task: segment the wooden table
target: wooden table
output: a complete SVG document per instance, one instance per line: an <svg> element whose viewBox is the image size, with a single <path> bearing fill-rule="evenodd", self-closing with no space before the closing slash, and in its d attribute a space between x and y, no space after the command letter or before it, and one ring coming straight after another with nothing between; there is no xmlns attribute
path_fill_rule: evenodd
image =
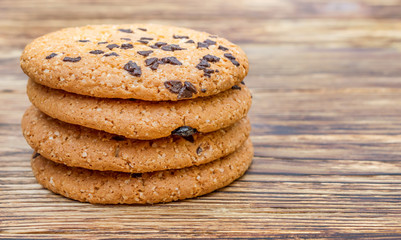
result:
<svg viewBox="0 0 401 240"><path fill-rule="evenodd" d="M351 0L347 1L301 0L186 1L138 0L100 1L0 0L0 237L17 238L161 238L183 237L188 238L338 238L401 239L401 234L401 46L401 0ZM252 138L255 145L255 156L253 165L245 176L230 186L200 198L167 204L148 206L104 206L79 203L51 193L37 184L31 172L29 160L32 151L23 139L20 128L20 120L23 112L29 105L25 92L26 77L19 68L19 56L24 46L34 38L63 27L89 24L147 22L170 24L204 30L228 38L243 47L249 57L251 69L245 83L253 90L253 107L250 113L253 127Z"/></svg>

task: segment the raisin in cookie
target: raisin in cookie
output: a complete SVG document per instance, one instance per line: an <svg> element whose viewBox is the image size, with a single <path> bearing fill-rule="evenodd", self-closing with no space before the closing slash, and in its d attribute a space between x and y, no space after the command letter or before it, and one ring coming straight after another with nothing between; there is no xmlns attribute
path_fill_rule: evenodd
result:
<svg viewBox="0 0 401 240"><path fill-rule="evenodd" d="M36 82L49 87L83 95L106 98L132 98L152 101L188 99L216 94L239 84L248 73L248 61L244 52L236 45L223 38L211 35L207 33L188 29L169 26L137 24L131 25L96 25L63 29L40 37L27 45L21 57L21 66L23 71Z"/></svg>

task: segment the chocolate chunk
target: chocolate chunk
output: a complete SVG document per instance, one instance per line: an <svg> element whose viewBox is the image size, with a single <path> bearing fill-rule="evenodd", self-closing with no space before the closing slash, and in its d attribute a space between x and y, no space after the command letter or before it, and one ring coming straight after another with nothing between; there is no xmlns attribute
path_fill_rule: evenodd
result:
<svg viewBox="0 0 401 240"><path fill-rule="evenodd" d="M146 66L151 66L149 67L153 70L157 70L157 69L159 65L159 63L158 58L148 58L150 59L146 59L145 62Z"/></svg>
<svg viewBox="0 0 401 240"><path fill-rule="evenodd" d="M216 43L216 42L209 39L208 39L203 42L209 45L215 45Z"/></svg>
<svg viewBox="0 0 401 240"><path fill-rule="evenodd" d="M180 127L172 131L171 134L174 135L184 137L188 137L193 135L197 133L197 130L191 127L187 126L184 126Z"/></svg>
<svg viewBox="0 0 401 240"><path fill-rule="evenodd" d="M169 80L171 81L166 81L164 82L164 86L171 92L177 94L178 94L183 86L182 82L181 81L173 80Z"/></svg>
<svg viewBox="0 0 401 240"><path fill-rule="evenodd" d="M124 43L121 45L121 49L132 49L133 47L133 45L129 43Z"/></svg>
<svg viewBox="0 0 401 240"><path fill-rule="evenodd" d="M32 157L34 159L38 157L39 156L41 155L37 152L36 151Z"/></svg>
<svg viewBox="0 0 401 240"><path fill-rule="evenodd" d="M189 40L184 43L196 43L194 41L190 39L191 40Z"/></svg>
<svg viewBox="0 0 401 240"><path fill-rule="evenodd" d="M89 52L91 54L102 54L105 52L101 50L94 50Z"/></svg>
<svg viewBox="0 0 401 240"><path fill-rule="evenodd" d="M144 44L150 43L148 41L144 40L138 40L136 41Z"/></svg>
<svg viewBox="0 0 401 240"><path fill-rule="evenodd" d="M160 47L168 44L164 42L156 42L154 45L158 47Z"/></svg>
<svg viewBox="0 0 401 240"><path fill-rule="evenodd" d="M45 57L45 59L50 59L58 55L59 54L53 53L51 53L51 54Z"/></svg>
<svg viewBox="0 0 401 240"><path fill-rule="evenodd" d="M203 88L202 88L201 91L203 93L204 93L208 90Z"/></svg>
<svg viewBox="0 0 401 240"><path fill-rule="evenodd" d="M202 153L203 149L199 146L196 150L196 152L198 156Z"/></svg>
<svg viewBox="0 0 401 240"><path fill-rule="evenodd" d="M192 143L194 143L194 138L191 134L191 136L186 136L188 137L184 136L183 138L188 141Z"/></svg>
<svg viewBox="0 0 401 240"><path fill-rule="evenodd" d="M204 59L201 59L201 60L199 64L197 64L196 68L199 68L197 69L202 70L211 66L209 62Z"/></svg>
<svg viewBox="0 0 401 240"><path fill-rule="evenodd" d="M147 51L137 51L137 53L141 55L146 57L150 55L150 54L154 52L151 50Z"/></svg>
<svg viewBox="0 0 401 240"><path fill-rule="evenodd" d="M102 41L104 42L98 42L98 45L103 44L107 44L109 42L105 41Z"/></svg>
<svg viewBox="0 0 401 240"><path fill-rule="evenodd" d="M105 57L114 56L119 56L117 53L113 52L109 53L104 54Z"/></svg>
<svg viewBox="0 0 401 240"><path fill-rule="evenodd" d="M71 58L73 57L64 57L63 61L66 62L77 62L81 60L81 57Z"/></svg>
<svg viewBox="0 0 401 240"><path fill-rule="evenodd" d="M161 47L162 50L166 51L170 51L183 50L187 50L184 48L179 47L181 46L174 44L170 44L172 45L166 45Z"/></svg>
<svg viewBox="0 0 401 240"><path fill-rule="evenodd" d="M141 37L140 40L153 40L153 38L147 37Z"/></svg>
<svg viewBox="0 0 401 240"><path fill-rule="evenodd" d="M235 85L231 87L231 89L236 90L241 90L241 87L237 85Z"/></svg>
<svg viewBox="0 0 401 240"><path fill-rule="evenodd" d="M136 28L139 30L143 31L147 31L147 29L145 28Z"/></svg>
<svg viewBox="0 0 401 240"><path fill-rule="evenodd" d="M160 62L164 64L178 65L182 65L182 63L175 57L167 57L160 59Z"/></svg>
<svg viewBox="0 0 401 240"><path fill-rule="evenodd" d="M239 82L243 85L245 85L245 82L243 81Z"/></svg>
<svg viewBox="0 0 401 240"><path fill-rule="evenodd" d="M132 33L134 32L130 29L119 29L117 30L125 33Z"/></svg>
<svg viewBox="0 0 401 240"><path fill-rule="evenodd" d="M206 43L198 42L197 44L197 48L207 48L207 50L209 45Z"/></svg>
<svg viewBox="0 0 401 240"><path fill-rule="evenodd" d="M206 68L202 70L204 71L204 76L209 77L211 77L211 73L214 73L215 71L216 70Z"/></svg>
<svg viewBox="0 0 401 240"><path fill-rule="evenodd" d="M119 48L119 45L115 44L110 44L106 46L108 49L112 50L114 48Z"/></svg>
<svg viewBox="0 0 401 240"><path fill-rule="evenodd" d="M187 36L173 35L173 38L176 39L189 39L189 37Z"/></svg>
<svg viewBox="0 0 401 240"><path fill-rule="evenodd" d="M114 136L110 139L117 141L123 141L127 139L123 136L117 135Z"/></svg>
<svg viewBox="0 0 401 240"><path fill-rule="evenodd" d="M139 77L141 76L141 67L137 65L137 64L130 60L127 64L124 65L124 69L130 73L130 74L134 76Z"/></svg>
<svg viewBox="0 0 401 240"><path fill-rule="evenodd" d="M238 67L240 65L238 61L236 61L236 58L230 53L225 53L224 56L231 61L234 65Z"/></svg>
<svg viewBox="0 0 401 240"><path fill-rule="evenodd" d="M221 59L217 57L209 54L208 54L204 56L203 59L209 62L217 62Z"/></svg>
<svg viewBox="0 0 401 240"><path fill-rule="evenodd" d="M154 49L158 49L158 47L154 45L149 45L150 48Z"/></svg>
<svg viewBox="0 0 401 240"><path fill-rule="evenodd" d="M218 49L224 51L228 51L229 49L221 45L219 45Z"/></svg>
<svg viewBox="0 0 401 240"><path fill-rule="evenodd" d="M122 40L131 41L131 38L119 38Z"/></svg>
<svg viewBox="0 0 401 240"><path fill-rule="evenodd" d="M90 40L78 40L78 42L90 42Z"/></svg>
<svg viewBox="0 0 401 240"><path fill-rule="evenodd" d="M193 93L197 93L197 91L195 87L190 82L186 81L185 80L184 85L181 89L178 94L177 99L187 98L191 98L193 94Z"/></svg>

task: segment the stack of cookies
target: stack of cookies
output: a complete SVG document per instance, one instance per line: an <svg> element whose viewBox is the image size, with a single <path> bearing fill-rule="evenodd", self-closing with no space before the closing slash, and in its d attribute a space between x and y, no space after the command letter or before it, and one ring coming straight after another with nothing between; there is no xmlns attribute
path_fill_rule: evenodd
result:
<svg viewBox="0 0 401 240"><path fill-rule="evenodd" d="M246 115L251 105L251 95L243 81L248 71L248 62L245 54L240 48L227 40L213 35L188 29L166 26L141 24L137 25L99 25L64 29L41 37L26 46L21 58L21 67L28 76L27 94L33 105L26 110L22 120L23 133L28 143L35 151L31 161L33 172L38 182L55 193L84 202L107 204L124 204L169 202L203 195L229 184L244 174L250 165L253 154L252 144L249 139L250 124Z"/></svg>

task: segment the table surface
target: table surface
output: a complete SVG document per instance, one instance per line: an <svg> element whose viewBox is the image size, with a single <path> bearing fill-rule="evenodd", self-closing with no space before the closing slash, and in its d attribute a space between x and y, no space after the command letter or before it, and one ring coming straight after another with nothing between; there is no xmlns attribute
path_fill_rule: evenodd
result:
<svg viewBox="0 0 401 240"><path fill-rule="evenodd" d="M108 1L0 0L0 237L17 238L156 238L213 238L363 238L367 239L401 238L401 107L401 32L401 0L351 0L347 1L295 0L190 1L184 0L165 1L129 0ZM62 27L104 23L126 23L147 22L177 25L202 30L225 37L240 45L248 55L251 69L245 82L253 91L253 106L250 113L253 128L251 137L255 146L255 155L253 164L245 176L230 186L206 196L174 203L144 206L108 206L79 203L51 193L37 184L30 170L30 156L32 152L21 135L20 120L29 103L25 93L26 77L19 68L19 57L24 46L34 38Z"/></svg>

